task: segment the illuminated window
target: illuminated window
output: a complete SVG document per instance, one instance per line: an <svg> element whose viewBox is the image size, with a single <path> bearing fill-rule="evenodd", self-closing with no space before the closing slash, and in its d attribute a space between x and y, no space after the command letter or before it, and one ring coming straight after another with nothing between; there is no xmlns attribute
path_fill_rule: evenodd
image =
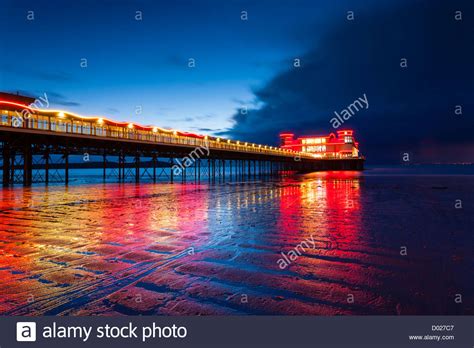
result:
<svg viewBox="0 0 474 348"><path fill-rule="evenodd" d="M326 146L324 145L319 145L315 146L311 146L303 147L303 152L325 152L326 150Z"/></svg>
<svg viewBox="0 0 474 348"><path fill-rule="evenodd" d="M344 142L347 143L352 143L353 141L351 136L345 136L344 138Z"/></svg>

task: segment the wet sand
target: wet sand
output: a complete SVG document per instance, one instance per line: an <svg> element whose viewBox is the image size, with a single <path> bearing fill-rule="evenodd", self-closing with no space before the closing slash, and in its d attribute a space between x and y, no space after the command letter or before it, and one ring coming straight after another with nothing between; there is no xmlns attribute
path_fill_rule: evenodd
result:
<svg viewBox="0 0 474 348"><path fill-rule="evenodd" d="M340 173L322 173L289 179L243 183L195 184L95 184L61 187L6 188L0 191L0 315L221 315L272 314L295 315L412 314L473 314L473 268L474 176L369 176L353 172ZM454 209L455 199L464 201L463 209ZM456 294L461 294L463 303L455 303ZM282 258L291 261L282 269Z"/></svg>

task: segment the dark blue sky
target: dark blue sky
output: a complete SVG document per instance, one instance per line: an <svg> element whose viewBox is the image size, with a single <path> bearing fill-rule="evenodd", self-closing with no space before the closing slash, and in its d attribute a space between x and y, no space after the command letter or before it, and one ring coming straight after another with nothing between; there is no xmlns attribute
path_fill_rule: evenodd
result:
<svg viewBox="0 0 474 348"><path fill-rule="evenodd" d="M0 17L3 29L0 62L0 91L21 91L35 96L47 93L54 106L87 115L98 114L118 119L200 132L220 134L238 139L277 144L278 131L293 130L300 134L326 133L332 130L330 120L335 110L339 111L365 93L371 107L356 114L343 125L356 129L364 153L375 162L397 162L401 152L409 151L422 161L474 160L473 120L474 80L474 5L470 0L382 1L301 1L278 0L268 1L76 1L1 1ZM455 10L462 10L462 21L454 21ZM454 115L455 105L462 105L463 115ZM400 68L400 58L407 58L407 69ZM347 11L354 11L355 20L347 21ZM241 11L248 11L248 21L241 21ZM136 11L142 11L143 20L135 21ZM189 58L195 59L196 68L188 68ZM81 58L87 58L87 68L80 68ZM292 61L301 58L301 67L295 68ZM34 11L34 20L27 20L28 11ZM137 106L143 107L142 115L134 113ZM249 108L247 113L238 113L241 106Z"/></svg>

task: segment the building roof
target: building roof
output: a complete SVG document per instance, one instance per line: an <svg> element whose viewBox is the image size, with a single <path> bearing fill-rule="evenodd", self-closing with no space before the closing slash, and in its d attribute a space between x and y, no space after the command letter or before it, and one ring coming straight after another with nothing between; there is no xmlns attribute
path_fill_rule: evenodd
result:
<svg viewBox="0 0 474 348"><path fill-rule="evenodd" d="M25 96L17 94L8 93L4 92L0 92L0 100L7 100L27 105L29 105L35 102L35 98Z"/></svg>

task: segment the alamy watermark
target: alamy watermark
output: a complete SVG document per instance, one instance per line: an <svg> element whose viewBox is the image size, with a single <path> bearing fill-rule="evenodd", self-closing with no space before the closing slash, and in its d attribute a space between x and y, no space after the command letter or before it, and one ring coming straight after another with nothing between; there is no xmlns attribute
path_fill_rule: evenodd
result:
<svg viewBox="0 0 474 348"><path fill-rule="evenodd" d="M47 94L43 92L43 96L40 97L34 100L34 102L28 105L28 108L23 108L22 112L16 111L15 112L16 115L12 117L12 126L17 128L22 126L24 121L30 118L35 112L35 110L49 108L49 100Z"/></svg>
<svg viewBox="0 0 474 348"><path fill-rule="evenodd" d="M180 160L178 159L176 164L172 165L173 175L181 175L183 171L187 168L192 166L196 161L202 157L208 157L210 153L210 149L208 140L204 144L197 147L186 156Z"/></svg>
<svg viewBox="0 0 474 348"><path fill-rule="evenodd" d="M277 262L280 269L285 269L303 253L307 249L315 249L316 243L312 234L310 238L306 238L287 253L281 252L282 258L278 259Z"/></svg>
<svg viewBox="0 0 474 348"><path fill-rule="evenodd" d="M336 129L340 127L346 121L350 119L354 115L358 112L363 109L369 109L369 104L368 99L366 94L364 93L362 97L358 97L354 102L350 104L345 108L340 111L341 112L334 111L335 117L331 118L330 122L333 128Z"/></svg>

